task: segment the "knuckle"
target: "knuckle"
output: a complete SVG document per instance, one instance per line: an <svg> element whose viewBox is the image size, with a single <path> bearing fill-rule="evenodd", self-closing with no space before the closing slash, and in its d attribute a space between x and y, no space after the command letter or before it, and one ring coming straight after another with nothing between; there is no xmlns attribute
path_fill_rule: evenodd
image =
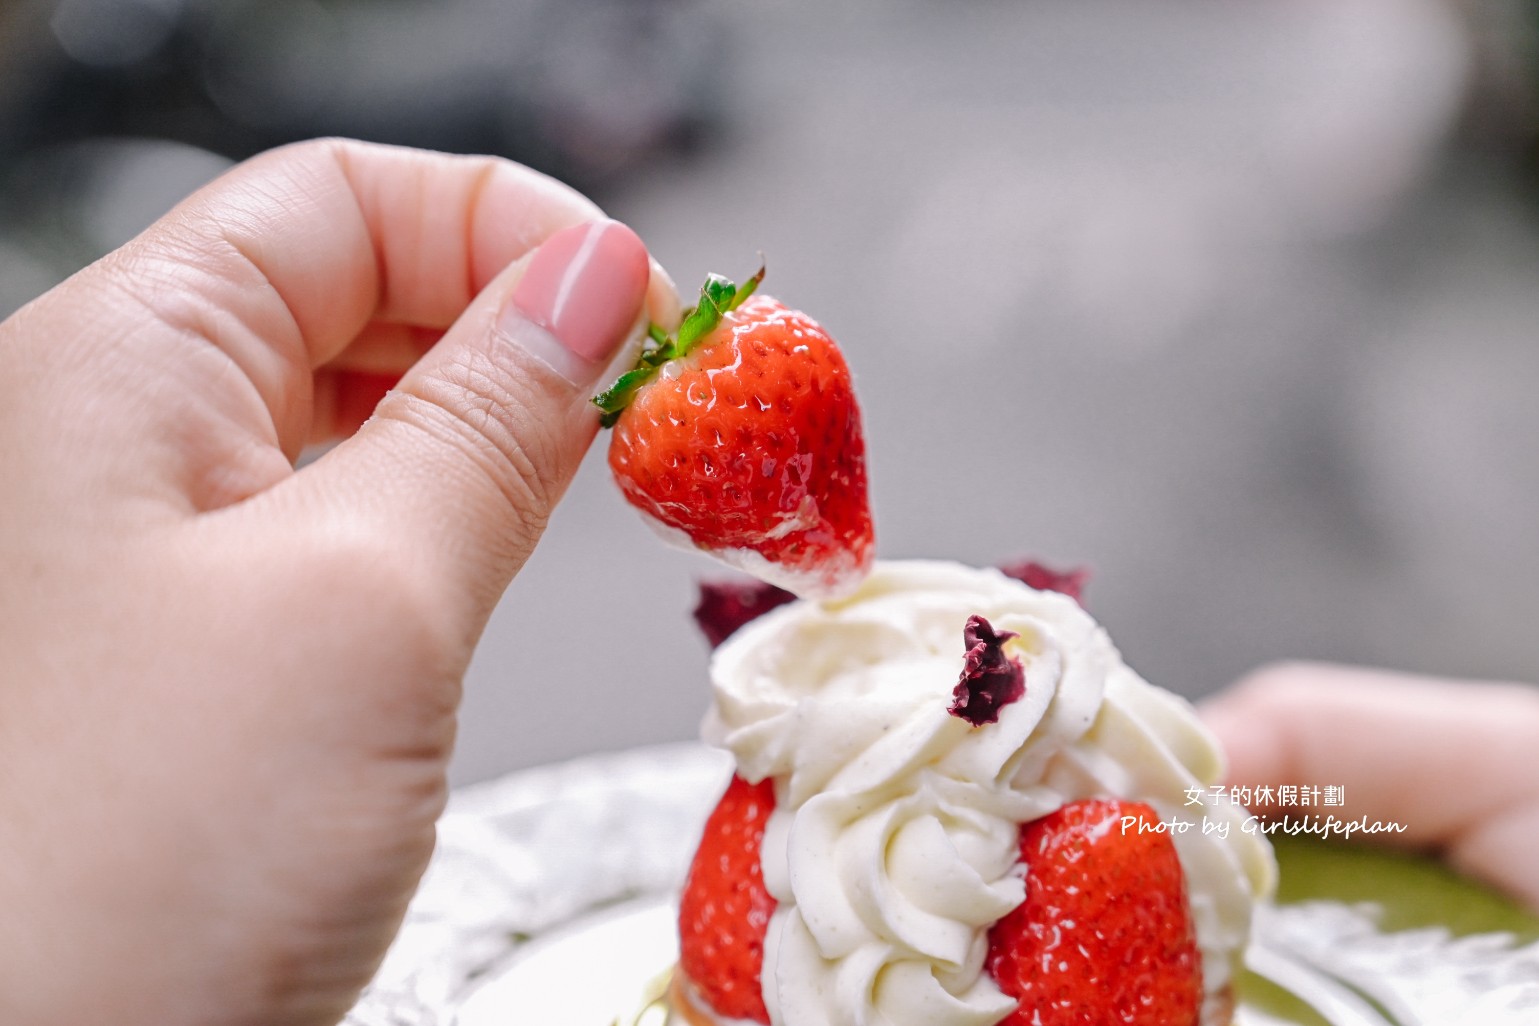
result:
<svg viewBox="0 0 1539 1026"><path fill-rule="evenodd" d="M1250 671L1237 681L1232 690L1235 695L1254 705L1267 708L1275 708L1288 704L1290 696L1297 693L1301 685L1313 680L1320 674L1320 665L1301 660L1281 660L1263 664Z"/></svg>
<svg viewBox="0 0 1539 1026"><path fill-rule="evenodd" d="M1539 685L1516 683L1493 685L1498 694L1507 698L1513 711L1513 718L1515 722L1525 725L1525 735L1529 737L1539 737Z"/></svg>

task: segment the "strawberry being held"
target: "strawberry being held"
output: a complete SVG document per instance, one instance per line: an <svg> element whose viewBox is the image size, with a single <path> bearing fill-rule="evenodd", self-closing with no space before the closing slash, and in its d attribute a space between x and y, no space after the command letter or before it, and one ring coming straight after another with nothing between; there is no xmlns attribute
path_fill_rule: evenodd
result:
<svg viewBox="0 0 1539 1026"><path fill-rule="evenodd" d="M712 275L674 337L655 328L636 365L594 400L613 429L608 463L624 496L672 541L680 539L764 580L807 597L825 597L850 592L870 569L874 548L860 414L845 361L832 337L810 317L756 292L763 270L742 285Z"/></svg>

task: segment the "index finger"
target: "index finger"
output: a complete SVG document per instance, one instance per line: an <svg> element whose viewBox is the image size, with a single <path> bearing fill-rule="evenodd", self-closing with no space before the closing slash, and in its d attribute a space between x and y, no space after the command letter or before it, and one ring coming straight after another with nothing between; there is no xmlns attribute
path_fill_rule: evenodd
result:
<svg viewBox="0 0 1539 1026"><path fill-rule="evenodd" d="M81 494L139 495L156 500L140 509L180 513L220 507L266 489L284 477L312 433L315 370L337 358L372 322L447 329L493 277L558 230L602 217L597 207L579 193L531 169L495 158L456 156L339 140L323 140L286 146L244 162L191 197L133 241L34 302L0 328L0 408L19 425L83 457L51 461L65 468L49 485L79 507ZM654 320L667 320L671 285L654 267L650 298Z"/></svg>

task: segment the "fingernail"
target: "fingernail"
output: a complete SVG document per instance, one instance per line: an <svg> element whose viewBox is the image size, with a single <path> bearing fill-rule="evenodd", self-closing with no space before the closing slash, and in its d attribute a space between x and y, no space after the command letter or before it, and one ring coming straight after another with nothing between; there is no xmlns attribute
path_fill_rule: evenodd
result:
<svg viewBox="0 0 1539 1026"><path fill-rule="evenodd" d="M648 255L643 243L629 227L609 219L566 228L552 235L536 250L501 317L500 327L511 338L573 385L581 386L592 381L635 324L648 284Z"/></svg>

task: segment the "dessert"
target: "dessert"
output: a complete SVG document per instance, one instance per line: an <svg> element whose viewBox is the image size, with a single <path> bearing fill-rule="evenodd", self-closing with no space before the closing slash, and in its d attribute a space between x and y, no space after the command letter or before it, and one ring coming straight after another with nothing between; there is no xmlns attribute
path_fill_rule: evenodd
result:
<svg viewBox="0 0 1539 1026"><path fill-rule="evenodd" d="M673 337L654 327L636 365L594 400L613 429L608 462L622 493L668 541L699 549L752 574L803 595L833 595L851 589L869 569L874 550L861 422L846 362L832 338L811 318L756 292L763 270L743 285L712 275Z"/></svg>
<svg viewBox="0 0 1539 1026"><path fill-rule="evenodd" d="M1217 1026L1230 1020L1233 975L1248 937L1251 905L1271 892L1275 870L1267 843L1246 827L1247 813L1210 795L1222 771L1218 750L1185 701L1145 682L1125 665L1104 631L1069 595L1032 588L997 571L918 561L880 563L856 592L840 600L795 602L771 609L727 638L711 659L713 701L702 732L734 755L737 774L709 823L681 902L681 960L670 994L674 1024L944 1024L1042 1026L1071 1022Z"/></svg>
<svg viewBox="0 0 1539 1026"><path fill-rule="evenodd" d="M1219 751L1186 702L1138 678L1076 599L1084 577L1027 564L1008 573L923 561L875 564L860 419L845 363L832 339L811 319L755 292L763 271L742 286L713 275L674 337L655 329L634 367L594 400L614 428L608 461L624 496L666 535L755 574L768 586L708 592L697 615L714 646L705 739L733 754L737 771L706 826L680 901L680 961L665 996L673 1026L1071 1026L1223 1026L1232 1018L1232 979L1249 932L1251 905L1272 891L1275 863L1244 811L1208 795L1222 772Z"/></svg>

